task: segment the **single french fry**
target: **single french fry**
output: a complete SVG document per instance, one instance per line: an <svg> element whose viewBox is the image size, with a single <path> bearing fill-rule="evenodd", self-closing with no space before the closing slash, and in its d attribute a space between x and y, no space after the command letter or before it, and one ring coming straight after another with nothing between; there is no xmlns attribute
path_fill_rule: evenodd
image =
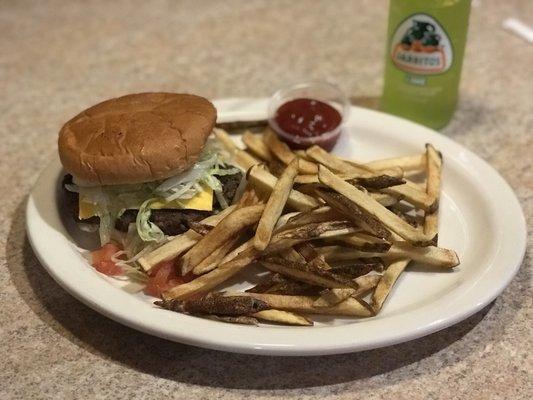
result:
<svg viewBox="0 0 533 400"><path fill-rule="evenodd" d="M372 296L372 307L375 313L378 313L381 309L384 302L401 273L405 270L410 261L411 260L402 259L394 261L390 264L384 272L376 287Z"/></svg>
<svg viewBox="0 0 533 400"><path fill-rule="evenodd" d="M343 242L347 245L353 248L361 251L374 252L387 252L390 248L392 244L385 240L375 237L363 232L358 232L351 235L337 239Z"/></svg>
<svg viewBox="0 0 533 400"><path fill-rule="evenodd" d="M359 277L354 280L358 285L358 287L352 297L359 297L363 296L371 290L375 288L380 280L382 275L376 274L367 274Z"/></svg>
<svg viewBox="0 0 533 400"><path fill-rule="evenodd" d="M423 171L425 167L426 161L424 153L407 156L390 158L386 159L378 160L366 163L364 165L374 170L383 170L389 168L399 167L406 171Z"/></svg>
<svg viewBox="0 0 533 400"><path fill-rule="evenodd" d="M314 301L313 306L316 307L330 307L335 305L341 302L354 295L357 289L349 288L332 288L324 290L320 293L320 297Z"/></svg>
<svg viewBox="0 0 533 400"><path fill-rule="evenodd" d="M192 270L194 275L200 275L208 272L214 269L221 263L223 259L231 250L236 244L239 240L238 235L225 243L214 251L212 253L196 266Z"/></svg>
<svg viewBox="0 0 533 400"><path fill-rule="evenodd" d="M241 230L256 223L259 219L265 207L263 204L253 206L238 208L221 221L193 247L187 253L181 260L181 266L182 274L186 274L199 264L213 252L234 236L239 234Z"/></svg>
<svg viewBox="0 0 533 400"><path fill-rule="evenodd" d="M435 148L430 144L426 144L426 158L427 162L426 171L427 176L426 191L429 197L433 199L434 203L433 210L426 212L424 218L424 233L433 238L432 241L434 245L438 245L438 211L440 192L441 178L442 158Z"/></svg>
<svg viewBox="0 0 533 400"><path fill-rule="evenodd" d="M155 249L151 252L143 257L139 258L138 262L147 273L152 267L161 262L170 260L178 256L193 247L202 237L202 236L192 230L189 230L184 233L175 237L170 241ZM217 224L234 210L237 206L233 205L219 213L208 217L201 221L202 224L215 226Z"/></svg>
<svg viewBox="0 0 533 400"><path fill-rule="evenodd" d="M377 252L367 252L350 249L345 247L333 246L316 247L315 249L319 254L323 254L328 262L347 260L353 260L361 258L367 258L380 257L386 259L411 259L427 266L446 269L455 267L460 263L459 259L455 251L434 246L418 247L413 246L406 242L396 242L390 247L389 251L381 253Z"/></svg>
<svg viewBox="0 0 533 400"><path fill-rule="evenodd" d="M271 271L288 276L296 280L315 285L331 288L337 288L356 287L356 284L349 279L343 277L328 270L323 270L319 268L314 268L311 264L291 262L287 260L284 261L278 258L270 258L259 261L262 265Z"/></svg>
<svg viewBox="0 0 533 400"><path fill-rule="evenodd" d="M294 159L299 157L289 148L287 144L279 140L277 136L273 131L269 129L265 133L263 138L266 144L273 154L282 162L287 165ZM299 171L303 174L316 174L318 170L317 165L311 162L304 159L300 158L299 167Z"/></svg>
<svg viewBox="0 0 533 400"><path fill-rule="evenodd" d="M425 191L421 190L419 186L407 180L404 184L383 189L380 190L380 192L392 195L397 195L401 196L405 201L409 202L417 207L426 211L431 210L434 205L434 199L427 195Z"/></svg>
<svg viewBox="0 0 533 400"><path fill-rule="evenodd" d="M244 294L266 302L273 308L278 309L313 314L320 314L346 316L369 317L373 315L367 306L364 305L362 301L351 297L332 307L314 307L313 304L317 297L305 296L294 296L270 294L248 293Z"/></svg>
<svg viewBox="0 0 533 400"><path fill-rule="evenodd" d="M271 309L269 310L265 310L252 314L251 316L261 320L283 324L287 325L308 326L313 326L313 321L301 315L294 313L281 310Z"/></svg>
<svg viewBox="0 0 533 400"><path fill-rule="evenodd" d="M413 227L369 196L355 187L351 185L335 175L325 167L319 166L319 178L321 182L345 196L355 203L363 210L377 218L387 227L410 242L417 245L427 245L432 238L427 236L422 232Z"/></svg>
<svg viewBox="0 0 533 400"><path fill-rule="evenodd" d="M276 184L277 178L260 166L253 166L248 172L248 178L252 184L260 186L260 189L265 190L272 191ZM294 189L291 189L287 202L289 206L299 211L303 211L315 208L321 204L318 201L312 197L304 194Z"/></svg>
<svg viewBox="0 0 533 400"><path fill-rule="evenodd" d="M243 142L251 152L261 159L265 161L271 161L273 157L269 149L265 144L262 139L260 134L255 134L247 130L242 136L242 140Z"/></svg>
<svg viewBox="0 0 533 400"><path fill-rule="evenodd" d="M331 192L317 189L317 194L331 207L342 214L345 218L353 222L356 226L360 226L365 230L380 238L387 240L391 239L391 234L385 225L375 216L361 209L358 205L342 194L337 192Z"/></svg>
<svg viewBox="0 0 533 400"><path fill-rule="evenodd" d="M331 221L338 220L345 220L345 218L338 212L334 210L328 206L323 206L318 208L308 211L301 212L293 216L287 220L287 227L292 227L301 225L305 225L311 223Z"/></svg>
<svg viewBox="0 0 533 400"><path fill-rule="evenodd" d="M290 193L295 178L298 172L298 165L299 161L296 157L286 168L276 183L265 206L257 227L254 239L254 247L259 250L264 250L269 243L275 226L284 209Z"/></svg>

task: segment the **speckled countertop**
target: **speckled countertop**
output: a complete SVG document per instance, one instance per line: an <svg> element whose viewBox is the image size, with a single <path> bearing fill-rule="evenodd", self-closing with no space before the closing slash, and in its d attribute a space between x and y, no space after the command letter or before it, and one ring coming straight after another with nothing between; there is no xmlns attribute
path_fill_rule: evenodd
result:
<svg viewBox="0 0 533 400"><path fill-rule="evenodd" d="M30 187L55 150L57 131L62 123L83 108L105 98L146 90L189 91L212 97L269 95L272 89L289 82L310 78L334 79L352 95L374 96L381 91L387 10L385 2L372 0L334 1L151 1L117 2L39 1L0 1L0 191L3 205L0 209L0 355L0 399L56 398L60 399L93 398L131 399L135 398L232 399L246 398L343 399L361 398L426 399L525 399L533 397L531 257L532 245L530 236L526 259L516 278L495 302L460 324L419 340L382 349L332 357L277 358L236 355L185 346L142 334L105 318L68 295L44 271L33 254L24 231L24 204ZM525 0L481 0L472 13L458 112L444 132L488 161L508 180L520 199L530 226L533 216L533 46L500 29L503 17L520 16L533 25L533 2Z"/></svg>

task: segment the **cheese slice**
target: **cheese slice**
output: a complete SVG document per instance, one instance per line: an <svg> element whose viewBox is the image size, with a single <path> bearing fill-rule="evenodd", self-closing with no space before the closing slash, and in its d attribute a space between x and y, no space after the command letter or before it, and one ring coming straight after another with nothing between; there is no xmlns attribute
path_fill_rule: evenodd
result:
<svg viewBox="0 0 533 400"><path fill-rule="evenodd" d="M170 202L165 202L163 198L153 202L149 208L156 209L188 209L212 211L213 197L213 191L210 187L202 185L203 190L198 193L192 198L183 200L174 200ZM87 219L96 215L96 206L81 195L79 197L79 219ZM139 208L139 206L134 208Z"/></svg>

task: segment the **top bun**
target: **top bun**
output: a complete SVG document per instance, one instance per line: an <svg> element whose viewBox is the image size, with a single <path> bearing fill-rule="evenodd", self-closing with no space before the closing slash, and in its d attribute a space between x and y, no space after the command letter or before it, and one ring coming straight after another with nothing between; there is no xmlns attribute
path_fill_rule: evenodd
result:
<svg viewBox="0 0 533 400"><path fill-rule="evenodd" d="M158 93L139 93L108 100L100 103L82 112L65 124L59 132L58 148L61 161L66 171L72 174L80 183L88 185L107 185L139 183L164 179L188 169L195 164L216 121L216 110L211 102L202 97L188 94Z"/></svg>

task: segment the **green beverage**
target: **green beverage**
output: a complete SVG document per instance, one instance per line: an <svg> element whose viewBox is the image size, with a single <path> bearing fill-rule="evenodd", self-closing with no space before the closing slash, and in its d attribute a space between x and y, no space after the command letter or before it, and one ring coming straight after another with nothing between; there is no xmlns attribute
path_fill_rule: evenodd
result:
<svg viewBox="0 0 533 400"><path fill-rule="evenodd" d="M384 111L413 120L436 129L443 127L449 122L456 107L470 8L470 0L390 0L387 52L386 53L385 80L381 106Z"/></svg>

